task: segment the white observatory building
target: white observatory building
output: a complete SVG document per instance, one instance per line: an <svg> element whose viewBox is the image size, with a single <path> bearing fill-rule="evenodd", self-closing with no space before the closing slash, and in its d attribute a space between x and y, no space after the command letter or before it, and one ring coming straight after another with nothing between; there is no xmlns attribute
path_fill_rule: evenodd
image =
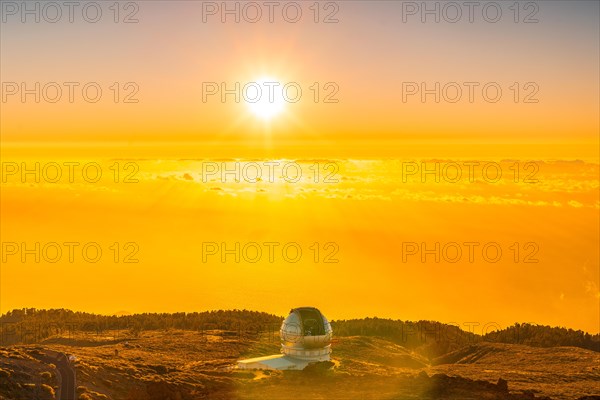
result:
<svg viewBox="0 0 600 400"><path fill-rule="evenodd" d="M237 365L239 369L267 369L290 370L300 370L312 363L330 360L332 335L332 329L326 317L317 309L313 307L301 307L292 309L289 315L283 322L280 330L281 346L281 354L238 361Z"/></svg>

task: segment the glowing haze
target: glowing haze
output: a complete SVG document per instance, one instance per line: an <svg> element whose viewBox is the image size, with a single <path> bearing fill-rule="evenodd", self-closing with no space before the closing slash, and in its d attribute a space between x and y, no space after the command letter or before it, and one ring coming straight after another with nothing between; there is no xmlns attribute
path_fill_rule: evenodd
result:
<svg viewBox="0 0 600 400"><path fill-rule="evenodd" d="M246 308L285 314L291 306L315 305L332 319L369 316L507 325L518 321L564 326L598 332L599 286L599 4L591 1L539 2L535 23L523 23L533 10L521 8L518 18L505 6L502 20L492 24L476 13L473 20L425 22L400 2L378 1L337 2L337 8L320 2L318 15L304 2L302 19L292 24L276 10L270 23L265 9L259 21L252 9L237 23L231 14L223 24L218 2L173 1L168 3L144 1L137 10L121 9L120 21L134 10L137 23L115 23L109 8L94 25L76 16L75 21L21 23L20 15L4 10L0 36L2 173L1 228L3 251L0 287L0 312L22 307L61 307L104 313ZM100 261L60 259L56 264L15 253L12 244L35 246L45 244L71 242L98 243L104 252ZM496 263L484 258L451 263L418 253L403 261L403 252L425 243L425 250L456 242L467 255L470 242L497 243L505 256ZM465 174L457 183L413 172L422 163L459 163ZM255 263L215 254L214 243L231 247L258 242L265 256ZM268 260L266 243L279 242L275 255L288 243L297 243L304 253L300 261ZM304 178L293 183L278 169L273 182L264 176L270 163L300 165ZM467 179L467 162L490 163L504 172L501 180L488 180L478 168L474 181ZM54 183L41 169L37 180L34 163L59 163L63 176ZM104 175L95 183L82 178L80 166L96 162ZM261 166L261 179L222 179L221 168L230 167L233 175L253 172ZM523 181L530 164L535 163L537 183ZM65 163L79 163L71 181ZM536 247L536 263L521 262ZM272 88L275 97L255 100L258 89L266 96ZM97 102L88 101L99 86L103 94ZM122 263L134 249L138 263ZM22 177L23 165L35 171ZM33 92L40 81L39 102Z"/></svg>

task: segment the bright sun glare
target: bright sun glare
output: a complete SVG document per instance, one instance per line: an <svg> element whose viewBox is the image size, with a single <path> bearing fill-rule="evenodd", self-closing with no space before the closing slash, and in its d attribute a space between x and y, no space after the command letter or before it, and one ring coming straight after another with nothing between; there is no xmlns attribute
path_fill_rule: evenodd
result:
<svg viewBox="0 0 600 400"><path fill-rule="evenodd" d="M269 121L284 110L285 100L283 96L283 86L277 79L270 77L263 77L250 82L244 90L244 99L251 113L262 120Z"/></svg>

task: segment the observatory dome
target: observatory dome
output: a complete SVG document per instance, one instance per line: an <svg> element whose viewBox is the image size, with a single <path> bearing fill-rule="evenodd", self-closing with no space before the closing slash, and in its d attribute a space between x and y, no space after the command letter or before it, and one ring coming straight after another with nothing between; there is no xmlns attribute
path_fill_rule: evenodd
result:
<svg viewBox="0 0 600 400"><path fill-rule="evenodd" d="M281 352L285 355L299 359L311 361L328 361L331 353L332 329L326 317L317 309L313 307L302 307L291 310L289 315L282 324L280 332L281 340Z"/></svg>

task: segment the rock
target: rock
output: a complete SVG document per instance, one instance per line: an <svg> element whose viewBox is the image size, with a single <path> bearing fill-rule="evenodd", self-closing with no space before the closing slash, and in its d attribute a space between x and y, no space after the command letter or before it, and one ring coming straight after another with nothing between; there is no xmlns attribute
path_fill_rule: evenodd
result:
<svg viewBox="0 0 600 400"><path fill-rule="evenodd" d="M508 393L508 382L505 380L501 378L499 378L497 383L496 386L497 386L499 391L503 392Z"/></svg>
<svg viewBox="0 0 600 400"><path fill-rule="evenodd" d="M156 373L162 375L168 373L168 369L166 366L162 365L148 365L147 367L150 369L154 370Z"/></svg>
<svg viewBox="0 0 600 400"><path fill-rule="evenodd" d="M329 361L323 361L325 362L320 362L312 363L306 366L303 370L304 373L313 374L322 374L328 372L335 365L333 362Z"/></svg>

